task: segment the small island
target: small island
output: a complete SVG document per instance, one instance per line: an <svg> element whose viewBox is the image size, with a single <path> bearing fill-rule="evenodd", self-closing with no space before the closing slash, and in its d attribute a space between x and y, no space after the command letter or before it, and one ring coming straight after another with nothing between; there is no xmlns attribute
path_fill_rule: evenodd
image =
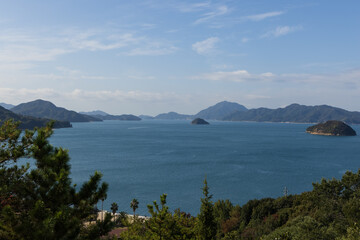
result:
<svg viewBox="0 0 360 240"><path fill-rule="evenodd" d="M341 121L332 120L324 123L320 123L313 126L307 128L306 131L308 133L317 135L336 136L356 136L356 132L348 125Z"/></svg>
<svg viewBox="0 0 360 240"><path fill-rule="evenodd" d="M191 122L191 124L198 125L207 125L210 123L206 121L205 120L200 118L197 118L195 119Z"/></svg>

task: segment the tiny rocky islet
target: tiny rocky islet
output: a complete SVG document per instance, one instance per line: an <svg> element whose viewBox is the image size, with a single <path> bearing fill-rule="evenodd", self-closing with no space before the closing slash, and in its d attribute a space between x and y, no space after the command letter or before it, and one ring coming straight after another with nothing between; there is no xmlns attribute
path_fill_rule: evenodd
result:
<svg viewBox="0 0 360 240"><path fill-rule="evenodd" d="M191 122L191 124L196 125L207 125L210 123L201 118L197 118L195 119Z"/></svg>

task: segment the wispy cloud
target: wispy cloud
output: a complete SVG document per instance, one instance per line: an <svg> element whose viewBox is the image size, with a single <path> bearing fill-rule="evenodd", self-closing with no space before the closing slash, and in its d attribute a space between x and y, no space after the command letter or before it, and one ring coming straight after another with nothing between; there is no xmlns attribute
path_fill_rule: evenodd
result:
<svg viewBox="0 0 360 240"><path fill-rule="evenodd" d="M269 12L260 14L245 16L244 19L252 21L261 21L265 19L277 16L284 14L284 12L280 11L272 11L274 12Z"/></svg>
<svg viewBox="0 0 360 240"><path fill-rule="evenodd" d="M273 74L275 73L267 72L258 74L250 73L246 70L228 71L221 71L209 73L205 73L200 75L191 77L193 79L198 79L214 81L220 81L243 82L262 82L285 83L321 84L345 86L354 85L358 86L359 84L358 80L360 77L360 69L355 69L333 74L315 74L293 73Z"/></svg>
<svg viewBox="0 0 360 240"><path fill-rule="evenodd" d="M188 4L185 3L180 1L176 6L177 9L182 12L194 12L201 11L205 9L208 9L211 5L212 4L208 1L209 2L203 2Z"/></svg>
<svg viewBox="0 0 360 240"><path fill-rule="evenodd" d="M30 69L35 66L33 64L25 63L16 63L18 62L8 63L5 62L1 63L0 61L0 70L1 72L10 71L18 71Z"/></svg>
<svg viewBox="0 0 360 240"><path fill-rule="evenodd" d="M132 91L112 90L113 91L105 90L91 91L80 89L75 89L71 91L66 92L62 91L58 91L52 88L38 88L34 89L22 88L18 89L12 88L0 88L0 94L4 99L8 99L11 103L17 103L25 101L30 101L38 98L52 100L58 99L77 100L86 101L84 100L113 101L124 101L151 102L164 101L172 99L177 99L178 95L174 93L170 92L152 92L140 91L136 90Z"/></svg>
<svg viewBox="0 0 360 240"><path fill-rule="evenodd" d="M99 51L120 50L130 53L127 55L162 55L174 53L177 48L168 43L163 42L158 40L154 40L146 36L140 36L131 32L119 32L115 29L96 29L84 30L71 28L73 29L54 30L31 32L21 29L12 29L4 30L0 35L0 65L15 63L21 63L30 66L32 62L38 62L51 61L62 55L73 53L79 51ZM148 28L154 25L144 25Z"/></svg>
<svg viewBox="0 0 360 240"><path fill-rule="evenodd" d="M194 79L202 79L216 81L225 81L242 82L258 80L263 80L271 78L275 76L276 75L271 73L255 74L250 74L248 71L244 70L238 70L236 71L228 71L230 72L220 71L211 73L207 73L197 76L191 77Z"/></svg>
<svg viewBox="0 0 360 240"><path fill-rule="evenodd" d="M141 27L146 30L150 30L155 28L158 26L156 24L146 23L142 24L141 23Z"/></svg>
<svg viewBox="0 0 360 240"><path fill-rule="evenodd" d="M286 35L290 33L298 31L303 29L304 28L300 25L301 26L278 26L276 29L269 31L261 36L261 38L275 38Z"/></svg>
<svg viewBox="0 0 360 240"><path fill-rule="evenodd" d="M48 48L44 47L42 48L38 46L15 45L7 45L0 48L0 62L17 62L40 61L47 61L54 60L58 56L71 52L69 49L55 48Z"/></svg>
<svg viewBox="0 0 360 240"><path fill-rule="evenodd" d="M64 39L65 42L69 43L69 46L75 50L86 50L95 51L110 50L117 49L132 45L137 44L143 41L145 37L135 37L132 33L116 34L112 34L108 35L109 33L84 32L84 33L75 34L71 36L66 36ZM100 35L104 33L105 37Z"/></svg>
<svg viewBox="0 0 360 240"><path fill-rule="evenodd" d="M243 43L247 43L250 39L245 37L241 39L242 44Z"/></svg>
<svg viewBox="0 0 360 240"><path fill-rule="evenodd" d="M126 53L126 55L131 56L156 56L172 54L178 50L178 48L173 46L164 46L157 44L154 44L144 47L135 48Z"/></svg>
<svg viewBox="0 0 360 240"><path fill-rule="evenodd" d="M216 7L213 11L204 14L198 19L194 22L195 25L203 23L208 21L214 18L227 14L229 12L229 8L225 5L224 5Z"/></svg>
<svg viewBox="0 0 360 240"><path fill-rule="evenodd" d="M197 42L192 45L192 49L198 53L198 54L205 55L212 53L214 51L215 45L218 41L219 43L219 38L215 37L211 37L207 39L202 41Z"/></svg>

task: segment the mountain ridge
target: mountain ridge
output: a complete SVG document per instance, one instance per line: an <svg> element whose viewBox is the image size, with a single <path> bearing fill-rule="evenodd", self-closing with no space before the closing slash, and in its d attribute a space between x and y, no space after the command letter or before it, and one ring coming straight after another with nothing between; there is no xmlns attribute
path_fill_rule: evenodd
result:
<svg viewBox="0 0 360 240"><path fill-rule="evenodd" d="M230 121L244 121L267 122L283 122L306 123L317 123L324 122L330 120L337 120L345 122L351 124L360 124L360 112L351 112L340 108L334 107L327 105L320 105L310 106L302 105L295 103L282 108L273 109L265 108L250 109L245 112L236 112L225 117L221 120Z"/></svg>
<svg viewBox="0 0 360 240"><path fill-rule="evenodd" d="M158 115L154 117L154 119L169 120L189 120L193 118L193 115L181 114L180 114L176 112L170 112L166 113L158 114Z"/></svg>
<svg viewBox="0 0 360 240"><path fill-rule="evenodd" d="M200 118L214 120L222 120L223 117L231 114L238 111L240 112L244 112L248 110L245 106L239 104L234 102L222 101L199 112L193 117L198 118Z"/></svg>
<svg viewBox="0 0 360 240"><path fill-rule="evenodd" d="M60 107L58 107L54 104L48 101L39 99L37 100L20 104L10 109L12 112L26 116L30 116L35 117L52 119L61 121L78 122L83 122L102 121L102 120L94 117L82 114Z"/></svg>
<svg viewBox="0 0 360 240"><path fill-rule="evenodd" d="M142 119L134 115L130 114L114 115L107 114L109 115L107 115L91 115L94 117L98 118L102 120L119 120L124 121L122 120L131 121L139 121Z"/></svg>
<svg viewBox="0 0 360 240"><path fill-rule="evenodd" d="M14 107L16 106L12 104L8 104L3 102L2 102L1 101L0 106L8 110Z"/></svg>
<svg viewBox="0 0 360 240"><path fill-rule="evenodd" d="M237 111L247 111L247 108L244 106L234 102L223 101L218 103L200 111L197 114L193 115L184 114L180 114L176 112L171 112L159 114L158 115L154 117L154 119L175 120L191 120L195 118L201 118L211 120L221 120L224 116Z"/></svg>
<svg viewBox="0 0 360 240"><path fill-rule="evenodd" d="M19 126L20 129L32 129L35 127L44 127L49 122L53 120L49 119L39 118L29 116L25 116L17 114L11 111L4 108L4 107L0 106L0 126L5 121L10 119L14 119L15 121L19 121L21 122ZM65 128L72 127L72 126L69 121L55 121L54 124L53 128Z"/></svg>

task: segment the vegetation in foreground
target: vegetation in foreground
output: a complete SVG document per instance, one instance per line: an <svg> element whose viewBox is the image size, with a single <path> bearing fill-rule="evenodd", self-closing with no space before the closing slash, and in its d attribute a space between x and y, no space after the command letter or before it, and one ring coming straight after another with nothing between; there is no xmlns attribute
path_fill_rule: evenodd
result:
<svg viewBox="0 0 360 240"><path fill-rule="evenodd" d="M97 202L106 198L107 184L101 182L101 175L97 172L79 188L75 188L69 177L70 172L69 157L67 151L61 148L55 148L49 144L48 139L52 133L51 126L23 133L17 129L18 123L7 121L0 129L0 239L99 239L110 231L116 223L127 226L127 231L121 233L118 239L125 240L148 239L158 240L185 239L213 240L218 239L228 240L233 239L319 239L350 240L360 239L360 170L356 173L346 172L341 180L332 179L313 184L313 190L297 195L284 196L276 199L269 198L251 200L242 206L234 205L228 200L213 201L205 178L200 213L195 217L178 210L171 212L166 204L166 194L160 196L160 202L155 201L147 207L151 216L148 220L137 218L130 223L122 212L120 221L112 221L112 216L108 213L103 220L87 224L94 217L94 207ZM29 164L22 166L13 164L22 158L28 158L35 161L35 167L30 169ZM131 204L134 214L139 203L134 199ZM112 213L117 212L117 205L112 204Z"/></svg>
<svg viewBox="0 0 360 240"><path fill-rule="evenodd" d="M112 227L111 216L107 215L102 222L98 221L86 227L84 223L92 217L96 203L104 197L108 188L107 183L101 183L101 174L96 172L77 190L76 186L71 184L70 173L69 156L67 151L61 148L56 148L49 144L48 139L53 132L51 124L44 128L36 129L32 131L27 130L22 133L18 128L19 123L10 120L5 122L0 129L0 239L85 239L96 239L110 231ZM28 158L35 162L31 169L29 163L21 166L17 163L18 159Z"/></svg>

